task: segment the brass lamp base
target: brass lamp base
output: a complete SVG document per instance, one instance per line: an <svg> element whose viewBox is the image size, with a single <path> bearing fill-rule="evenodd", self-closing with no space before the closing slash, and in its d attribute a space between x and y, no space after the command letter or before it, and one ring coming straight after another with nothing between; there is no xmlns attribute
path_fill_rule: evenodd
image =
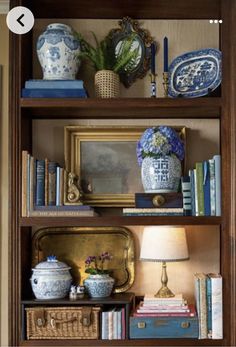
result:
<svg viewBox="0 0 236 347"><path fill-rule="evenodd" d="M166 298L173 297L175 296L167 286L168 280L168 278L166 268L166 262L162 262L162 273L161 280L162 286L159 290L155 295L155 297L162 298Z"/></svg>

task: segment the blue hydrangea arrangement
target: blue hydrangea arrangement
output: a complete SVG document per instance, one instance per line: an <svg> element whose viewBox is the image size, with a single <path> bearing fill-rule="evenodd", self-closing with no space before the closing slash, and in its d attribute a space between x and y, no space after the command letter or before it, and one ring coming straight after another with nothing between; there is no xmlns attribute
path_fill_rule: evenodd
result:
<svg viewBox="0 0 236 347"><path fill-rule="evenodd" d="M145 157L149 157L158 158L168 155L174 155L180 160L184 160L184 144L177 133L173 128L166 126L159 126L155 127L149 128L145 130L137 144L137 156L139 165L141 166L142 162Z"/></svg>

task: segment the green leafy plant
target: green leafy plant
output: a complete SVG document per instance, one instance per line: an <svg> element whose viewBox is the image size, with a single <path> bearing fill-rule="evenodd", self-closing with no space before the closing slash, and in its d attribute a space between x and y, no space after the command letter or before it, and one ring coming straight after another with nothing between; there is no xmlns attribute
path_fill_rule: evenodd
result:
<svg viewBox="0 0 236 347"><path fill-rule="evenodd" d="M82 35L77 33L78 38L81 44L81 52L77 58L89 60L92 64L96 71L105 70L111 70L117 73L127 72L127 70L132 70L132 68L136 66L136 61L138 57L139 52L139 48L132 49L132 45L135 38L135 34L133 34L121 41L119 48L117 52L115 52L115 48L109 35L104 38L100 43L94 33L92 33L96 44L95 48L83 38Z"/></svg>

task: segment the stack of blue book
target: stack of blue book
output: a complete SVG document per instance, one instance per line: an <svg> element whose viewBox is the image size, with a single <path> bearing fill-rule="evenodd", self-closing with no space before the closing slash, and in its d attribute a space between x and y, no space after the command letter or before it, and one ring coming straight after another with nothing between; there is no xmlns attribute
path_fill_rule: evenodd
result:
<svg viewBox="0 0 236 347"><path fill-rule="evenodd" d="M22 97L25 98L87 98L87 93L84 87L82 80L29 80L25 82L25 88L22 89Z"/></svg>

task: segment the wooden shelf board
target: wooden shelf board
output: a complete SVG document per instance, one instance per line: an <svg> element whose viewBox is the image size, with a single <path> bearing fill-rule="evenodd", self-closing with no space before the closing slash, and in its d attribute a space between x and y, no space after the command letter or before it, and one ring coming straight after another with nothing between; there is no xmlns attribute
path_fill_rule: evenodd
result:
<svg viewBox="0 0 236 347"><path fill-rule="evenodd" d="M54 98L50 99L34 98L21 98L20 105L23 110L29 110L28 116L34 118L58 119L63 118L84 118L107 119L117 118L121 119L158 118L219 118L221 113L221 97L207 97L205 98L194 98L190 99L178 98L127 98L105 99L87 98L89 99L65 98Z"/></svg>
<svg viewBox="0 0 236 347"><path fill-rule="evenodd" d="M143 216L115 216L111 215L108 217L27 217L21 218L20 222L21 226L55 226L53 227L62 226L117 226L142 225L221 225L221 217L197 217L175 216L149 216L151 217Z"/></svg>
<svg viewBox="0 0 236 347"><path fill-rule="evenodd" d="M147 3L142 0L131 0L127 1L117 0L116 1L104 0L97 2L96 0L84 1L79 1L67 0L67 3L63 0L57 0L57 5L51 0L39 0L29 2L25 0L27 6L31 9L34 14L35 18L81 18L120 19L123 17L128 15L134 18L147 19L220 19L220 0L192 0L187 2L183 0L178 0L177 4L175 0L149 0Z"/></svg>
<svg viewBox="0 0 236 347"><path fill-rule="evenodd" d="M23 346L83 346L102 346L100 345L107 346L220 346L224 345L224 340L215 340L209 339L205 340L193 339L167 339L161 338L163 339L141 339L119 340L60 340L27 340L21 341L20 345Z"/></svg>

